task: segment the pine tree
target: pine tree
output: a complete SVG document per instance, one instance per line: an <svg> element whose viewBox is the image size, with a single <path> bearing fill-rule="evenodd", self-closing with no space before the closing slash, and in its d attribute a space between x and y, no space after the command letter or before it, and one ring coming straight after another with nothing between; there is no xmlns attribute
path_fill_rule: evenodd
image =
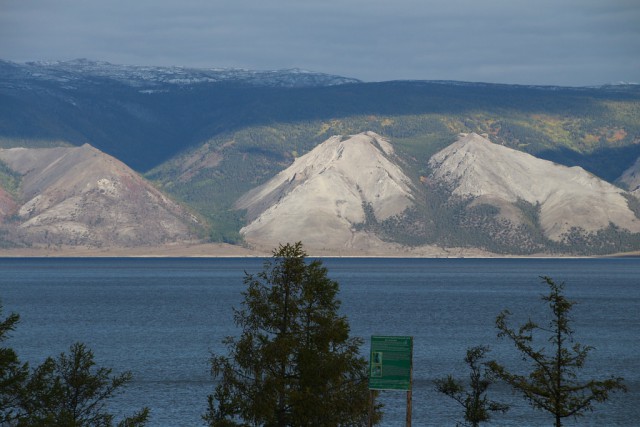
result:
<svg viewBox="0 0 640 427"><path fill-rule="evenodd" d="M609 398L609 393L617 391L627 391L622 378L611 377L604 380L579 381L578 376L579 370L583 367L588 354L594 348L573 342L573 330L570 326L570 311L575 302L568 300L563 294L564 283L556 284L550 277L543 277L543 282L549 286L551 294L542 296L542 300L547 302L553 313L546 328L530 320L517 330L510 328L507 322L511 314L507 309L496 318L496 325L499 331L498 336L512 341L525 360L531 360L532 370L527 376L513 373L495 361L487 363L493 373L506 382L529 401L534 408L546 411L553 415L556 427L561 427L563 418L583 416L586 411L593 410L594 403L603 402ZM548 353L544 346L539 350L533 348L536 331L549 335L547 340L551 345Z"/></svg>
<svg viewBox="0 0 640 427"><path fill-rule="evenodd" d="M488 347L480 346L468 348L465 360L471 371L469 384L470 390L468 391L462 382L454 379L452 375L448 375L447 377L435 380L436 390L450 397L464 407L464 420L474 427L480 426L480 423L489 421L491 412L506 412L510 406L495 401L489 400L486 394L488 388L494 382L481 362L489 350Z"/></svg>
<svg viewBox="0 0 640 427"><path fill-rule="evenodd" d="M327 277L327 271L318 260L306 264L302 243L281 245L274 251L272 259L265 262L263 271L256 275L246 274L244 281L247 287L241 309L234 310L234 321L242 330L239 337L228 337L223 341L228 350L228 356L213 355L211 361L211 374L219 381L214 394L209 397L209 408L203 418L212 426L262 425L267 426L358 426L367 424L369 402L367 362L358 354L362 339L349 337L349 327L346 317L339 315L338 284Z"/></svg>
<svg viewBox="0 0 640 427"><path fill-rule="evenodd" d="M19 397L22 386L28 376L28 364L21 364L14 350L10 348L2 346L0 349L0 425L8 424L18 416L19 412ZM4 342L8 337L9 333L14 330L16 325L19 321L19 314L12 313L7 318L0 322L0 343ZM2 311L2 307L0 304L0 315Z"/></svg>
<svg viewBox="0 0 640 427"><path fill-rule="evenodd" d="M23 390L20 406L22 413L16 426L43 427L57 426L62 427L109 427L113 425L114 417L106 408L108 400L121 392L123 387L131 380L131 373L127 372L119 375L111 375L112 369L96 366L93 353L83 344L77 343L71 346L68 354L62 353L56 358L48 358L32 373ZM117 424L118 427L137 427L145 425L150 411L144 407L141 411Z"/></svg>

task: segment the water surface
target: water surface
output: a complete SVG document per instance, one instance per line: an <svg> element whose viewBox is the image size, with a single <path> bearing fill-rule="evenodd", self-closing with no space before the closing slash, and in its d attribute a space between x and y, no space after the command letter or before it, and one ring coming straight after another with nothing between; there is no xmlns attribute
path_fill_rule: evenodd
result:
<svg viewBox="0 0 640 427"><path fill-rule="evenodd" d="M463 378L468 375L463 360L467 347L480 344L492 346L491 356L516 369L524 365L510 343L496 340L495 316L506 307L514 313L514 322L524 322L528 316L542 320L547 310L538 297L547 290L538 277L545 274L566 285L566 296L578 302L573 311L576 341L594 346L583 375L600 378L612 375L625 377L630 393L617 395L578 422L567 421L567 425L629 426L640 418L640 342L637 335L640 328L640 260L635 258L611 259L324 259L331 277L341 284L342 312L348 316L353 335L366 339L361 352L367 354L370 335L413 335L414 341L413 425L420 426L455 425L462 413L453 401L433 391L433 380L450 373ZM210 351L225 352L220 342L224 336L236 334L231 308L240 306L244 272L260 272L263 260L248 258L217 259L0 259L0 292L5 316L11 311L19 313L22 320L9 342L22 359L38 365L45 357L67 351L72 342L83 341L94 351L98 365L112 367L117 372L132 370L134 381L114 404L114 410L130 413L145 405L151 407L151 426L202 426L200 416L206 409L206 397L214 388L208 369ZM491 390L492 398L511 402L515 406L506 415L497 415L492 425L552 425L549 415L532 409L502 385ZM385 426L402 425L404 418L405 394L387 391L381 396L385 406Z"/></svg>

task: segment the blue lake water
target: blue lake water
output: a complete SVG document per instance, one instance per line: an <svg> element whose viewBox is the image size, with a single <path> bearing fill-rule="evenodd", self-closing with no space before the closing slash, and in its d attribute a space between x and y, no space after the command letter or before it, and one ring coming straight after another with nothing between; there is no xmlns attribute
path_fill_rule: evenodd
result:
<svg viewBox="0 0 640 427"><path fill-rule="evenodd" d="M349 317L352 334L366 339L361 352L367 355L370 335L410 335L414 337L413 426L454 426L463 414L455 402L433 391L433 380L450 373L464 380L468 374L463 360L467 347L483 344L493 348L489 355L517 371L524 364L510 343L496 339L495 315L507 308L513 312L514 326L529 318L543 320L548 310L539 297L548 290L538 277L545 274L566 285L566 296L578 302L572 313L576 342L595 346L582 373L588 378L624 377L630 392L617 394L581 420L567 420L566 425L607 426L632 426L640 416L640 259L328 259L323 260L331 277L340 283L341 311ZM114 368L115 373L130 369L135 379L113 405L113 410L131 413L144 406L151 407L151 426L203 426L200 416L205 411L207 395L214 390L207 363L211 351L225 352L220 342L224 336L236 334L231 307L240 305L244 273L261 271L263 259L232 258L228 259L0 259L0 294L4 318L11 312L20 313L21 321L7 344L17 351L21 359L37 365L48 355L57 355L78 340L87 344L94 352L98 365ZM509 413L496 415L491 425L549 426L553 421L546 413L534 410L504 386L497 385L490 390L490 398L514 404ZM404 423L405 393L383 392L381 398L385 406L384 426L398 426Z"/></svg>

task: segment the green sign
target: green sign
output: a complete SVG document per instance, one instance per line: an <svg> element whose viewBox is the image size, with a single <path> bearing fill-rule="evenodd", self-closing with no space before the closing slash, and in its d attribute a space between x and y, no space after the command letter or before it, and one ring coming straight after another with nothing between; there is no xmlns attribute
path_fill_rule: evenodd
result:
<svg viewBox="0 0 640 427"><path fill-rule="evenodd" d="M371 343L370 364L369 379L369 389L376 390L411 390L412 352L413 345L411 336L371 336Z"/></svg>

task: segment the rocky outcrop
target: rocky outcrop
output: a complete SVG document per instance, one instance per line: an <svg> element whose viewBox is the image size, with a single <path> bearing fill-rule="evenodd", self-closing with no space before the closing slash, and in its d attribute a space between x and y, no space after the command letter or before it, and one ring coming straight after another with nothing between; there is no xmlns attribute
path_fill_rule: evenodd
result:
<svg viewBox="0 0 640 427"><path fill-rule="evenodd" d="M433 171L433 178L445 184L454 195L477 198L479 203L484 202L498 206L510 220L517 220L512 204L521 199L534 205L540 204L540 224L546 236L554 240L561 240L563 235L575 226L589 233L605 228L612 224L632 232L640 232L640 221L629 208L623 190L598 178L579 167L566 167L496 144L474 133L460 136L458 141L437 153L431 159L429 164Z"/></svg>
<svg viewBox="0 0 640 427"><path fill-rule="evenodd" d="M397 164L392 145L385 139L370 131L357 135L332 137L298 159L288 168L263 185L256 188L241 197L236 204L237 209L247 209L248 225L240 230L246 240L253 244L272 245L281 242L301 241L309 248L364 249L381 244L378 238L367 233L356 231L357 225L365 222L368 210L379 221L401 213L413 203L412 187L409 179Z"/></svg>
<svg viewBox="0 0 640 427"><path fill-rule="evenodd" d="M194 228L198 226L196 219L177 204L169 199L121 162L88 145L77 147L64 147L40 149L15 148L0 150L0 160L22 176L17 213L17 224L13 234L26 244L109 246L129 246L150 245L191 239Z"/></svg>

